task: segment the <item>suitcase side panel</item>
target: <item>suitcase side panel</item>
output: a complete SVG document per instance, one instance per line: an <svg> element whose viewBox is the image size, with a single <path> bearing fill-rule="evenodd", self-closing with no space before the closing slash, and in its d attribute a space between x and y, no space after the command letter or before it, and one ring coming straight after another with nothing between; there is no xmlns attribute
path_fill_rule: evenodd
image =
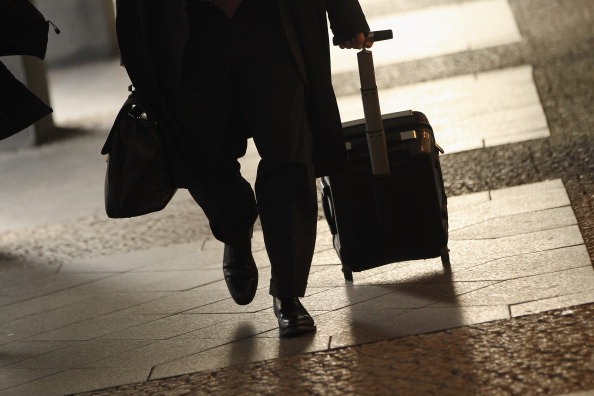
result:
<svg viewBox="0 0 594 396"><path fill-rule="evenodd" d="M342 262L354 271L360 271L396 261L438 257L443 247L447 245L447 207L438 155L435 149L430 124L421 112L410 116L384 120L388 144L392 175L388 178L379 179L372 176L368 156L354 144L349 151L349 171L343 174L325 178L326 194L331 193L333 208L333 221L336 226L335 247ZM351 124L345 131L345 141L352 142L365 138L364 125ZM401 140L391 140L390 135L414 130L419 135L428 133L430 137Z"/></svg>

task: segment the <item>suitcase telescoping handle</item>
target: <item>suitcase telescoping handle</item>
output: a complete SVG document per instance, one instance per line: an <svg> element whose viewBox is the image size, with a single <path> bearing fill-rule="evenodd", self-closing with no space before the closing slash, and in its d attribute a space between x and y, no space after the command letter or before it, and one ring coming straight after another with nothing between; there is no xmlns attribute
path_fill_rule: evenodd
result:
<svg viewBox="0 0 594 396"><path fill-rule="evenodd" d="M390 176L390 169L385 134L382 120L374 69L372 53L369 49L364 48L357 54L361 87L361 91L366 127L366 134L372 167L372 171L375 176ZM366 40L377 41L390 39L394 36L391 30L371 32L366 34ZM336 45L340 44L341 40L334 38L333 43Z"/></svg>
<svg viewBox="0 0 594 396"><path fill-rule="evenodd" d="M379 41L388 40L393 38L393 30L383 30L379 31L366 32L364 33L366 41L372 41L374 42ZM337 37L333 37L333 45L337 47L339 45L346 40Z"/></svg>

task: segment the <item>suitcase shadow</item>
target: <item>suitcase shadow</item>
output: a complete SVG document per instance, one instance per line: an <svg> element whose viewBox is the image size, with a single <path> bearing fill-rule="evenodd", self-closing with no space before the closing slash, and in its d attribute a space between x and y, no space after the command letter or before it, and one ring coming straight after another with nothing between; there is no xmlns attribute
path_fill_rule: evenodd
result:
<svg viewBox="0 0 594 396"><path fill-rule="evenodd" d="M358 344L391 339L443 330L464 325L466 320L461 308L458 304L458 296L465 292L454 282L451 271L445 270L441 272L434 272L408 279L403 279L399 281L373 283L368 281L363 285L354 284L346 289L347 297L351 303L347 308L350 328L342 330L337 341L341 339L351 344ZM369 287L381 288L381 294L375 297L363 300L363 293L368 293Z"/></svg>

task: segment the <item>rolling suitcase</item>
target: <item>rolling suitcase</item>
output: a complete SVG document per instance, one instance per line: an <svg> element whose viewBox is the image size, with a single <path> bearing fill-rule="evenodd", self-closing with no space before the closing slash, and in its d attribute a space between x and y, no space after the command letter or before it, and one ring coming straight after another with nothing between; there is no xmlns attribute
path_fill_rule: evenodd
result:
<svg viewBox="0 0 594 396"><path fill-rule="evenodd" d="M347 151L348 171L321 178L322 202L325 216L332 234L334 247L342 263L342 269L346 280L353 281L353 273L395 262L440 257L445 268L449 270L447 202L439 159L441 149L436 143L430 123L423 113L415 111L406 111L381 115L376 87L372 53L365 49L358 53L359 69L365 119L343 123L343 135Z"/></svg>

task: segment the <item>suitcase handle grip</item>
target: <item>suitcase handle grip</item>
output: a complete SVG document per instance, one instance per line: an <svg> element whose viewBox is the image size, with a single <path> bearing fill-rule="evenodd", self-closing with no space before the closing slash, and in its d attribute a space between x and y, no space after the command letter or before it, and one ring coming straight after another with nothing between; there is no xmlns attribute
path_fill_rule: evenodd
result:
<svg viewBox="0 0 594 396"><path fill-rule="evenodd" d="M382 30L369 32L364 33L365 37L365 41L370 41L372 42L388 40L393 38L393 30ZM333 46L337 46L341 44L345 41L349 41L348 39L344 39L336 37L333 37Z"/></svg>

